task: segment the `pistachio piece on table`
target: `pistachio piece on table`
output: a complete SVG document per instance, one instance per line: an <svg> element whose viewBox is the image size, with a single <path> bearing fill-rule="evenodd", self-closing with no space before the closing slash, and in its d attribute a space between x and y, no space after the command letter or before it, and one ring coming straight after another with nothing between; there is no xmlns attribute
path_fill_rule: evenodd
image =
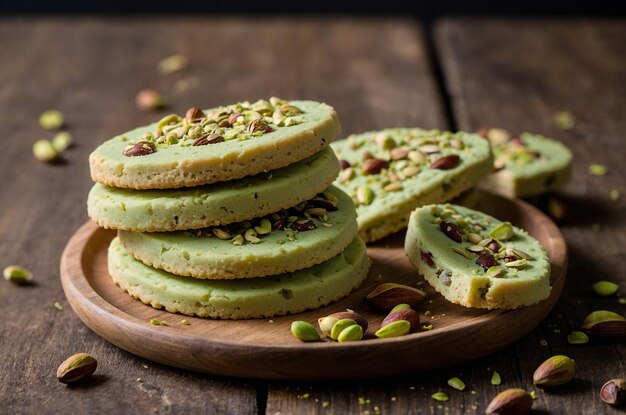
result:
<svg viewBox="0 0 626 415"><path fill-rule="evenodd" d="M41 127L47 130L52 130L60 128L64 125L64 116L60 111L56 110L47 110L42 113L39 118L39 123Z"/></svg>
<svg viewBox="0 0 626 415"><path fill-rule="evenodd" d="M56 134L53 138L51 142L54 149L59 153L64 151L71 146L72 142L72 137L70 133L63 131L65 132L60 132Z"/></svg>
<svg viewBox="0 0 626 415"><path fill-rule="evenodd" d="M437 392L431 395L431 398L437 401L442 402L446 402L449 400L449 396L445 393L440 391L441 392Z"/></svg>
<svg viewBox="0 0 626 415"><path fill-rule="evenodd" d="M24 268L16 265L12 265L5 268L3 272L3 275L5 279L19 285L29 284L33 279L33 276L31 272Z"/></svg>
<svg viewBox="0 0 626 415"><path fill-rule="evenodd" d="M616 294L619 288L618 284L608 281L599 281L594 283L592 287L596 294L603 296L610 296Z"/></svg>
<svg viewBox="0 0 626 415"><path fill-rule="evenodd" d="M533 382L537 387L544 388L549 388L558 386L569 382L576 376L576 365L572 359L564 355L555 355L543 362L536 370L533 375Z"/></svg>
<svg viewBox="0 0 626 415"><path fill-rule="evenodd" d="M589 342L589 337L584 332L578 331L572 331L567 337L567 339L568 343L573 344L585 344Z"/></svg>
<svg viewBox="0 0 626 415"><path fill-rule="evenodd" d="M607 381L600 389L600 396L601 400L610 405L617 406L622 406L626 401L626 380L619 378Z"/></svg>
<svg viewBox="0 0 626 415"><path fill-rule="evenodd" d="M94 357L86 353L79 353L69 357L57 368L57 379L63 383L74 383L89 377L94 373L97 367L97 362Z"/></svg>
<svg viewBox="0 0 626 415"><path fill-rule="evenodd" d="M591 313L585 318L581 326L582 331L593 337L606 338L620 338L626 336L626 319L619 314L605 310L599 310Z"/></svg>
<svg viewBox="0 0 626 415"><path fill-rule="evenodd" d="M158 67L159 71L164 74L169 74L184 70L189 66L188 59L183 55L177 54L165 58L159 62Z"/></svg>
<svg viewBox="0 0 626 415"><path fill-rule="evenodd" d="M295 321L291 323L291 331L294 336L300 340L305 342L318 341L320 340L320 336L312 324L304 321Z"/></svg>
<svg viewBox="0 0 626 415"><path fill-rule="evenodd" d="M525 415L530 413L532 408L533 400L532 396L523 389L513 388L504 391L495 396L493 400L489 404L486 409L486 415Z"/></svg>
<svg viewBox="0 0 626 415"><path fill-rule="evenodd" d="M56 150L51 142L47 140L37 140L33 145L33 154L39 161L46 162L52 162L58 159L59 155L58 151Z"/></svg>
<svg viewBox="0 0 626 415"><path fill-rule="evenodd" d="M462 391L464 390L466 386L465 384L461 379L457 377L453 377L447 381L447 384L451 387L457 390Z"/></svg>
<svg viewBox="0 0 626 415"><path fill-rule="evenodd" d="M420 321L419 314L415 310L408 308L410 309L399 310L394 312L393 310L383 321L381 324L381 328L397 321L404 320L410 322L410 330L416 330L419 326Z"/></svg>
<svg viewBox="0 0 626 415"><path fill-rule="evenodd" d="M164 108L166 105L166 101L164 97L157 91L153 89L142 89L136 94L135 101L138 108L144 110L156 110Z"/></svg>
<svg viewBox="0 0 626 415"><path fill-rule="evenodd" d="M393 283L382 283L366 296L366 301L374 308L383 312L388 312L399 304L408 304L412 307L414 307L421 303L426 298L426 294L424 291L405 285Z"/></svg>

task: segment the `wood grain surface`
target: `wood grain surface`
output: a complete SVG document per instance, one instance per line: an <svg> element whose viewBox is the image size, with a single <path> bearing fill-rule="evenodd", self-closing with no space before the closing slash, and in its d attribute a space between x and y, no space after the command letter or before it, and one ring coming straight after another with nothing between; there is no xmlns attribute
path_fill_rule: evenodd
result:
<svg viewBox="0 0 626 415"><path fill-rule="evenodd" d="M626 284L624 254L624 176L621 164L626 147L622 132L626 130L626 25L621 20L448 20L437 26L433 55L429 54L422 27L411 19L248 19L197 16L147 17L1 18L0 23L0 120L5 127L0 154L0 265L21 264L35 272L36 285L20 288L4 282L0 284L0 413L242 413L296 414L395 413L401 414L482 413L491 397L507 387L531 387L532 372L541 361L552 353L566 353L577 359L579 375L574 383L550 394L539 391L535 408L557 414L591 414L618 413L597 400L597 389L605 379L624 375L624 344L605 343L571 346L564 338L588 312L601 307L626 313L616 298L598 298L588 287L599 278ZM70 235L86 220L85 197L90 186L86 157L98 143L113 135L165 115L140 112L134 105L135 92L144 87L158 88L170 101L169 111L182 112L192 105L206 106L271 95L320 99L334 105L341 116L344 134L398 125L447 128L443 103L450 102L454 121L460 129L491 125L542 132L563 140L575 153L573 182L560 194L569 210L561 228L573 252L565 295L556 311L536 330L502 352L445 370L367 381L315 382L265 382L196 374L146 362L116 348L90 331L66 305L57 271L63 247ZM65 154L65 163L45 166L32 158L31 147L34 140L53 136L37 125L38 114L51 107L63 111L77 145ZM55 367L68 355L81 351L95 354L100 363L96 378L81 386L67 387L54 380ZM162 75L155 69L158 61L174 52L189 56L192 67L178 74ZM571 111L577 123L572 130L557 130L552 117L555 111ZM587 166L598 161L610 169L605 177L588 176ZM445 385L451 376L460 376L469 387L462 393ZM177 90L175 82L194 77L198 86L186 91ZM432 68L441 67L444 73L443 91L438 90ZM439 403L429 397L439 389L448 392L451 401ZM488 383L493 369L501 373L503 382L499 388ZM622 197L617 202L609 201L609 190L620 189ZM59 312L53 305L56 300L66 307ZM438 66L431 57L442 57Z"/></svg>

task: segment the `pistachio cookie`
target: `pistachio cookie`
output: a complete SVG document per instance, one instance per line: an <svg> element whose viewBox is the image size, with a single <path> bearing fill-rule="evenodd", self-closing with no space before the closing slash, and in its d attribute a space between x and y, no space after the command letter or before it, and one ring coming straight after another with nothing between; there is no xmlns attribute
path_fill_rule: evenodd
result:
<svg viewBox="0 0 626 415"><path fill-rule="evenodd" d="M110 187L97 183L89 193L87 205L90 218L104 228L125 230L137 232L152 232L196 229L242 221L261 216L294 206L313 197L327 188L336 177L339 170L337 159L330 147L325 149L304 160L276 170L237 180L184 189L137 190Z"/></svg>
<svg viewBox="0 0 626 415"><path fill-rule="evenodd" d="M108 260L110 273L114 282L135 298L156 308L164 308L169 312L178 312L183 314L226 319L239 319L260 318L301 312L310 309L319 308L344 297L361 284L367 275L369 263L364 242L357 236L344 251L331 259L313 267L271 277L248 279L226 280L204 280L179 276L147 266L133 258L124 248L118 238L114 239L109 248Z"/></svg>
<svg viewBox="0 0 626 415"><path fill-rule="evenodd" d="M480 130L481 134L490 141L495 158L494 165L494 172L481 181L480 187L508 197L524 197L536 195L561 188L569 181L571 170L572 154L564 145L557 141L540 135L523 133L519 136L512 136L508 131L497 128Z"/></svg>
<svg viewBox="0 0 626 415"><path fill-rule="evenodd" d="M431 285L449 301L463 306L490 309L501 308L510 309L534 304L547 298L550 293L550 267L547 254L539 242L520 229L480 212L455 205L430 205L415 210L411 215L405 241L405 249L410 261Z"/></svg>
<svg viewBox="0 0 626 415"><path fill-rule="evenodd" d="M340 126L334 109L326 104L312 101L285 101L272 97L269 101L244 102L202 111L197 108L190 108L184 117L173 114L165 117L156 123L135 129L113 138L100 145L89 157L91 176L94 181L110 186L139 189L163 189L195 186L236 179L283 167L304 159L324 149L339 133Z"/></svg>
<svg viewBox="0 0 626 415"><path fill-rule="evenodd" d="M357 235L356 213L352 201L342 190L332 187L325 192L308 201L275 213L248 221L194 231L178 232L140 233L120 231L118 236L125 247L135 258L148 265L180 275L211 279L251 278L279 274L313 266L329 259L340 253Z"/></svg>
<svg viewBox="0 0 626 415"><path fill-rule="evenodd" d="M342 170L335 184L350 195L357 205L357 218L361 237L368 242L375 241L406 227L411 211L422 205L449 201L474 185L491 171L493 160L488 142L476 134L443 132L438 130L408 129L398 128L352 135L331 145L340 160Z"/></svg>

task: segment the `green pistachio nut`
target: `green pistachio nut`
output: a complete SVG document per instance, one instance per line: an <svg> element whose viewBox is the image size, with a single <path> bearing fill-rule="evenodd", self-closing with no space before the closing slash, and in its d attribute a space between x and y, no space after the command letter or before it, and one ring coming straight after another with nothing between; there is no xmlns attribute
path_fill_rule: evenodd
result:
<svg viewBox="0 0 626 415"><path fill-rule="evenodd" d="M618 284L608 281L599 281L593 284L593 289L598 295L603 296L610 296L616 294L619 288Z"/></svg>
<svg viewBox="0 0 626 415"><path fill-rule="evenodd" d="M499 240L505 241L511 239L514 235L513 226L508 222L502 222L491 230L489 233L489 237Z"/></svg>
<svg viewBox="0 0 626 415"><path fill-rule="evenodd" d="M410 322L405 320L398 320L383 327L378 330L375 335L380 338L388 338L402 336L407 334L410 332L411 326Z"/></svg>
<svg viewBox="0 0 626 415"><path fill-rule="evenodd" d="M352 319L340 319L332 326L330 337L334 340L338 340L338 338L342 331L351 326L358 324Z"/></svg>
<svg viewBox="0 0 626 415"><path fill-rule="evenodd" d="M19 285L26 284L30 283L32 281L33 277L32 273L26 269L22 267L16 265L12 265L5 268L3 274L5 279Z"/></svg>
<svg viewBox="0 0 626 415"><path fill-rule="evenodd" d="M72 137L70 133L66 132L59 132L53 137L52 141L52 145L55 150L60 153L64 151L71 146L72 142Z"/></svg>
<svg viewBox="0 0 626 415"><path fill-rule="evenodd" d="M64 116L60 111L56 110L47 110L42 113L39 118L39 122L41 127L47 130L52 130L57 129L63 126L64 122Z"/></svg>
<svg viewBox="0 0 626 415"><path fill-rule="evenodd" d="M450 379L447 381L448 385L457 390L462 391L464 390L466 386L463 381L459 378L458 377L454 377Z"/></svg>
<svg viewBox="0 0 626 415"><path fill-rule="evenodd" d="M268 234L272 231L272 227L271 223L268 219L264 218L260 222L259 226L255 226L254 229L259 235L264 235Z"/></svg>
<svg viewBox="0 0 626 415"><path fill-rule="evenodd" d="M314 326L307 322L303 321L294 321L291 325L291 331L294 336L300 340L306 342L319 341L320 337Z"/></svg>
<svg viewBox="0 0 626 415"><path fill-rule="evenodd" d="M34 143L33 148L33 155L39 160L45 162L50 162L54 161L58 158L59 154L50 141L46 140L39 140Z"/></svg>
<svg viewBox="0 0 626 415"><path fill-rule="evenodd" d="M340 342L357 341L362 339L363 335L363 330L361 326L357 324L354 324L342 330L337 339L339 343Z"/></svg>
<svg viewBox="0 0 626 415"><path fill-rule="evenodd" d="M393 314L393 313L405 310L411 309L411 307L409 304L401 303L403 304L399 304L392 308L389 314Z"/></svg>
<svg viewBox="0 0 626 415"><path fill-rule="evenodd" d="M362 186L357 189L356 196L358 204L367 205L371 204L375 197L375 193L374 192L370 187L366 186Z"/></svg>

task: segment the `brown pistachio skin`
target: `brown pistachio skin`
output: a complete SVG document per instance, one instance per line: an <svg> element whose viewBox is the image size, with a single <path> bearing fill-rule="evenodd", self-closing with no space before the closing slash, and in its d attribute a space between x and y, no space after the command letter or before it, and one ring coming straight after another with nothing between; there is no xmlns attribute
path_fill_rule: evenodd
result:
<svg viewBox="0 0 626 415"><path fill-rule="evenodd" d="M592 337L607 339L617 339L626 337L626 319L622 316L613 312L605 310L599 310L591 313L586 317L581 326L581 330Z"/></svg>
<svg viewBox="0 0 626 415"><path fill-rule="evenodd" d="M192 122L197 119L203 118L204 114L201 109L200 109L196 107L192 107L187 110L185 117L188 122Z"/></svg>
<svg viewBox="0 0 626 415"><path fill-rule="evenodd" d="M385 318L381 324L381 327L385 327L387 325L400 320L404 320L408 321L411 325L411 331L416 330L419 326L420 321L419 314L415 310L411 309L405 309L390 314Z"/></svg>
<svg viewBox="0 0 626 415"><path fill-rule="evenodd" d="M617 406L622 406L626 401L626 380L619 378L607 381L600 389L600 396L601 400L610 405Z"/></svg>
<svg viewBox="0 0 626 415"><path fill-rule="evenodd" d="M530 414L533 402L531 395L522 389L513 388L504 391L499 394L491 401L486 410L486 415L523 415Z"/></svg>
<svg viewBox="0 0 626 415"><path fill-rule="evenodd" d="M139 141L123 151L123 155L130 157L143 156L151 154L155 152L155 144L151 142L147 141Z"/></svg>
<svg viewBox="0 0 626 415"><path fill-rule="evenodd" d="M453 168L459 165L460 161L460 157L457 155L449 155L440 158L431 163L430 168L433 169L448 170Z"/></svg>
<svg viewBox="0 0 626 415"><path fill-rule="evenodd" d="M365 299L367 303L375 309L382 312L387 313L396 306L403 303L414 307L421 303L425 298L427 294L423 291L415 288L400 284L390 283L385 283L380 285L367 295Z"/></svg>
<svg viewBox="0 0 626 415"><path fill-rule="evenodd" d="M566 356L562 355L555 355L543 362L534 373L533 377L533 381L536 386L542 388L552 388L569 382L576 376L576 366L573 360Z"/></svg>
<svg viewBox="0 0 626 415"><path fill-rule="evenodd" d="M79 353L69 357L57 368L57 378L60 382L68 384L80 381L91 376L95 371L97 367L97 360L87 353Z"/></svg>

